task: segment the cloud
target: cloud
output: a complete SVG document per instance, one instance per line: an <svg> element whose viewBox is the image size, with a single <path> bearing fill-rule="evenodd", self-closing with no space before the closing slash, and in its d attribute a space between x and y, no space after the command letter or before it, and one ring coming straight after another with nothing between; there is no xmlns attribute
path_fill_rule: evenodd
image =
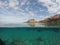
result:
<svg viewBox="0 0 60 45"><path fill-rule="evenodd" d="M25 5L27 1L28 0L22 0L21 2L21 6Z"/></svg>
<svg viewBox="0 0 60 45"><path fill-rule="evenodd" d="M2 23L20 23L20 22L24 22L30 19L30 18L34 16L34 13L33 12L26 13L26 12L17 12L17 11L12 11L12 13L11 12L5 11L4 13L0 14L0 22L2 22ZM3 12L3 11L2 11ZM4 14L5 13L5 14Z"/></svg>
<svg viewBox="0 0 60 45"><path fill-rule="evenodd" d="M24 22L32 18L32 17L34 17L35 14L32 12L25 13L25 12L12 12L12 13L6 13L8 15L0 14L0 22L2 22L2 23L21 23L21 22ZM15 13L15 14L12 14L12 13ZM15 14L16 14L16 15Z"/></svg>
<svg viewBox="0 0 60 45"><path fill-rule="evenodd" d="M28 13L30 16L34 16L36 14L30 11Z"/></svg>
<svg viewBox="0 0 60 45"><path fill-rule="evenodd" d="M21 18L17 16L0 16L1 18L0 17L0 22L5 23L20 23L25 21L27 21L23 19L25 18Z"/></svg>
<svg viewBox="0 0 60 45"><path fill-rule="evenodd" d="M46 16L48 15L42 16L42 15L38 17L37 16L38 20L43 20L50 17L52 15Z"/></svg>
<svg viewBox="0 0 60 45"><path fill-rule="evenodd" d="M9 0L9 7L10 7L14 9L18 9L18 8L19 3L18 0Z"/></svg>
<svg viewBox="0 0 60 45"><path fill-rule="evenodd" d="M19 4L19 1L17 0L7 0L9 1L5 0L5 1L0 0L0 8L5 8L6 9L10 8L15 9L19 9L19 5L18 7Z"/></svg>
<svg viewBox="0 0 60 45"><path fill-rule="evenodd" d="M59 12L56 13L59 14L60 14L60 10Z"/></svg>
<svg viewBox="0 0 60 45"><path fill-rule="evenodd" d="M0 7L2 7L2 1L0 0Z"/></svg>
<svg viewBox="0 0 60 45"><path fill-rule="evenodd" d="M60 0L55 0L57 1L53 0L38 0L39 4L41 2L43 6L44 6L48 9L49 13L55 13L60 10Z"/></svg>
<svg viewBox="0 0 60 45"><path fill-rule="evenodd" d="M0 0L0 8L3 8L8 9L8 3L9 2L5 1Z"/></svg>

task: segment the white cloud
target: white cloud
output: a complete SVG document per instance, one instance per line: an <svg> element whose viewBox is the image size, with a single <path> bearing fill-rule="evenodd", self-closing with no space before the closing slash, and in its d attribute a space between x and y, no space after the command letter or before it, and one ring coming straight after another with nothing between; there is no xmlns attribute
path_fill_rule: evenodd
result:
<svg viewBox="0 0 60 45"><path fill-rule="evenodd" d="M53 0L38 0L39 4L41 1L43 4L43 6L47 7L50 14L51 13L55 13L60 10L60 0L55 0L57 1Z"/></svg>
<svg viewBox="0 0 60 45"><path fill-rule="evenodd" d="M10 7L14 9L18 9L18 8L19 3L18 0L9 0L9 7Z"/></svg>

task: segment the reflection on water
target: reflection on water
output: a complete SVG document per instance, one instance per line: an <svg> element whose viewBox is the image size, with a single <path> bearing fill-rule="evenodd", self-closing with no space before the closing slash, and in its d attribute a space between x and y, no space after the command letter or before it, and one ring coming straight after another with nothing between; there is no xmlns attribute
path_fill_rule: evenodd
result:
<svg viewBox="0 0 60 45"><path fill-rule="evenodd" d="M58 24L52 23L54 24L49 23L45 23L44 25L50 27L60 27L60 24Z"/></svg>
<svg viewBox="0 0 60 45"><path fill-rule="evenodd" d="M28 23L28 25L30 25L32 27L36 26L35 25L35 23Z"/></svg>
<svg viewBox="0 0 60 45"><path fill-rule="evenodd" d="M52 24L48 23L50 24L44 23L28 23L28 25L30 25L32 27L60 27L60 24Z"/></svg>
<svg viewBox="0 0 60 45"><path fill-rule="evenodd" d="M29 26L34 27L45 27L45 24L43 23L28 23Z"/></svg>
<svg viewBox="0 0 60 45"><path fill-rule="evenodd" d="M53 24L41 23L20 23L18 24L0 24L0 27L60 27L60 24Z"/></svg>

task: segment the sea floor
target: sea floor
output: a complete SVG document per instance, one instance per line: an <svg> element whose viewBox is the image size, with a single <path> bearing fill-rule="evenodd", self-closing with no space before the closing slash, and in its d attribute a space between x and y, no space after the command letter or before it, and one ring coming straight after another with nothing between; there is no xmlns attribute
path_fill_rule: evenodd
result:
<svg viewBox="0 0 60 45"><path fill-rule="evenodd" d="M60 45L60 29L56 28L0 28L0 39L2 39L5 43L5 45Z"/></svg>

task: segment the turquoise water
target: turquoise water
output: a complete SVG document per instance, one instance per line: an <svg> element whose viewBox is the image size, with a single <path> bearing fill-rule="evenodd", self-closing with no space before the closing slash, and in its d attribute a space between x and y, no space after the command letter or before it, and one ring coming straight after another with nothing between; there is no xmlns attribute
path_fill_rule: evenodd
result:
<svg viewBox="0 0 60 45"><path fill-rule="evenodd" d="M37 27L39 28L35 27L36 28L30 27L24 27L26 28L22 27L18 27L20 28L14 27L16 28L0 28L0 37L6 44L7 45L60 45L60 28L43 28Z"/></svg>

